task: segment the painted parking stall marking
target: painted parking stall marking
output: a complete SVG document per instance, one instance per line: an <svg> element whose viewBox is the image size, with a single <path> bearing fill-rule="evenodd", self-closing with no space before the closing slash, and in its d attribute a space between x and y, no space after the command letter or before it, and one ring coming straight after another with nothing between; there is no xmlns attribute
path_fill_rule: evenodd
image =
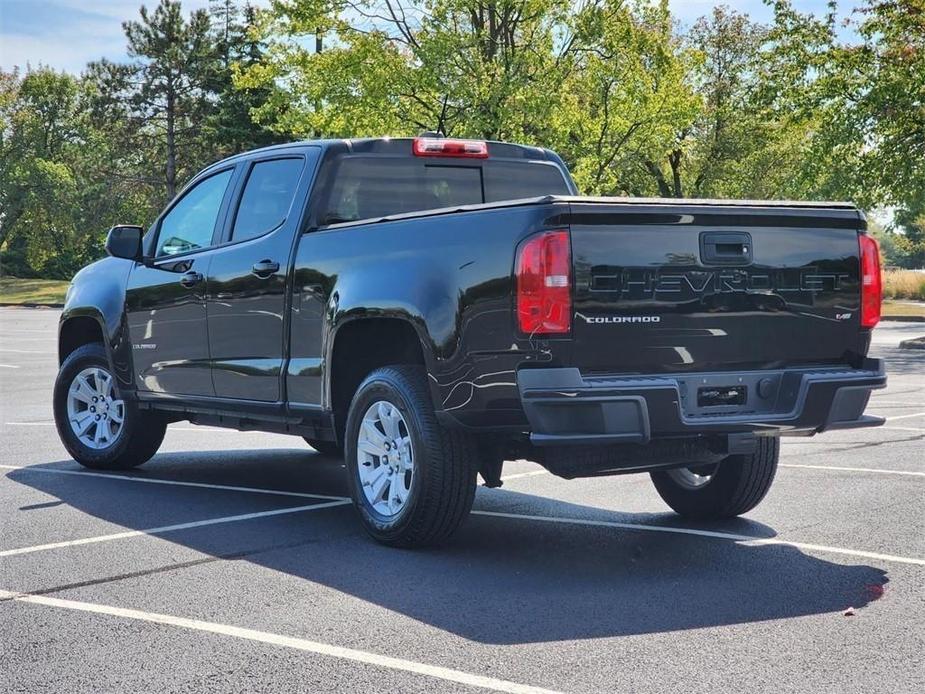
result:
<svg viewBox="0 0 925 694"><path fill-rule="evenodd" d="M816 544L789 541L776 538L756 538L751 536L673 526L660 526L610 521L489 511L473 509L472 515L595 527L607 527L635 531L669 533L740 542L747 545L781 545L794 547L803 550L837 554L884 561L925 566L925 559ZM334 500L328 503L233 516L144 530L129 531L96 537L0 552L0 557L59 548L75 545L109 541L148 534L159 534L193 527L245 520L270 515L277 515L350 504L350 499L343 497L326 497ZM60 470L44 468L19 468L15 466L0 465L4 469L78 475L126 481L197 487L266 494L276 494L276 490L160 480L156 480L113 474ZM530 473L541 474L546 472L537 470ZM284 493L302 495L302 493ZM303 495L313 497L317 495Z"/></svg>
<svg viewBox="0 0 925 694"><path fill-rule="evenodd" d="M672 526L659 526L599 520L511 513L479 510L472 510L474 515L572 525L613 528L638 531L688 535L739 542L747 546L776 545L789 546L803 550L837 554L898 563L925 566L925 559L807 543L789 541L777 538L757 538L744 535Z"/></svg>
<svg viewBox="0 0 925 694"><path fill-rule="evenodd" d="M878 468L862 468L824 465L796 464L779 464L779 467L802 469L825 470L844 471L868 473L916 476L925 477L925 472L898 470L893 470Z"/></svg>
<svg viewBox="0 0 925 694"><path fill-rule="evenodd" d="M270 517L347 505L350 501L344 500L330 502L228 516L138 530L134 530L72 540L18 548L0 551L0 558L83 545L93 544L141 536L156 536L189 529L252 520L260 518Z"/></svg>
<svg viewBox="0 0 925 694"><path fill-rule="evenodd" d="M171 480L133 476L125 474L106 473L78 470L68 470L52 468L13 466L0 463L0 469L37 473L56 474L134 482L140 483L211 489L226 491L265 494L324 500L341 501L347 501L347 497L283 490L217 484L176 480Z"/></svg>
<svg viewBox="0 0 925 694"><path fill-rule="evenodd" d="M494 691L515 694L559 694L553 690L532 686L457 670L310 640L228 625L100 604L12 592L0 590L0 602L9 601L86 612L192 630L268 644L334 658L426 676L441 680Z"/></svg>

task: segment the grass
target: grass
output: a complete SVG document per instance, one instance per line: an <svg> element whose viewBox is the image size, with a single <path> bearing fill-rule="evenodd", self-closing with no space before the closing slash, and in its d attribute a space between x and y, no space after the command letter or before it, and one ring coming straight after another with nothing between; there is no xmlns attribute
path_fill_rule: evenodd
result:
<svg viewBox="0 0 925 694"><path fill-rule="evenodd" d="M0 277L0 303L19 304L26 304L30 303L45 304L63 303L65 295L69 282L60 280L25 279L9 277Z"/></svg>
<svg viewBox="0 0 925 694"><path fill-rule="evenodd" d="M925 317L925 303L912 303L902 300L898 301L890 300L884 300L882 308L882 315L895 316L918 316Z"/></svg>
<svg viewBox="0 0 925 694"><path fill-rule="evenodd" d="M925 273L908 270L888 270L883 273L883 294L885 299L902 299L925 300Z"/></svg>

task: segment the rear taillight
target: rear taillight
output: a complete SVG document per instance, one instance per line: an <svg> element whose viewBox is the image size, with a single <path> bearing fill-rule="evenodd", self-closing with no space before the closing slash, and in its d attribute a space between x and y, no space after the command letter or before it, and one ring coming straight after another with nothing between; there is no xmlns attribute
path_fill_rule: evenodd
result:
<svg viewBox="0 0 925 694"><path fill-rule="evenodd" d="M488 158L488 146L486 142L480 141L423 137L413 139L412 151L415 156L432 157Z"/></svg>
<svg viewBox="0 0 925 694"><path fill-rule="evenodd" d="M569 232L564 230L541 233L527 240L520 248L516 263L516 279L517 285L516 306L518 326L521 332L530 335L558 335L570 333L571 324L571 262Z"/></svg>
<svg viewBox="0 0 925 694"><path fill-rule="evenodd" d="M879 321L881 316L882 286L879 250L878 242L870 235L859 235L860 251L861 291L861 327L871 328L875 327Z"/></svg>

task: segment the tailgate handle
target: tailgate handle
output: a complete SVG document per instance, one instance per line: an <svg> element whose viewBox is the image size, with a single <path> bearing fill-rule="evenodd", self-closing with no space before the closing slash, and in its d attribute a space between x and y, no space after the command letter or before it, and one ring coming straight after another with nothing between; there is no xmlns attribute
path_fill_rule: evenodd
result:
<svg viewBox="0 0 925 694"><path fill-rule="evenodd" d="M700 235L700 249L701 261L706 265L751 265L753 256L753 248L750 234L743 232L705 232Z"/></svg>

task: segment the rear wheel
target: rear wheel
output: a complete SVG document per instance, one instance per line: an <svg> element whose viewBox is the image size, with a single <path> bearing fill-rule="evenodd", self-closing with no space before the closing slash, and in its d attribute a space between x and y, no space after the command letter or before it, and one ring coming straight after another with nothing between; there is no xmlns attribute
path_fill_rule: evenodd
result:
<svg viewBox="0 0 925 694"><path fill-rule="evenodd" d="M694 466L663 471L652 472L651 477L658 493L673 510L682 516L701 519L727 518L744 514L756 507L770 489L777 469L779 454L779 439L775 437L760 437L755 452L749 455L732 455L715 464Z"/></svg>
<svg viewBox="0 0 925 694"><path fill-rule="evenodd" d="M345 457L351 495L367 532L378 541L394 546L409 547L439 544L455 531L471 509L476 485L475 447L470 439L460 432L444 428L437 422L430 399L424 369L417 366L394 366L375 370L363 381L353 398L348 415L345 440Z"/></svg>
<svg viewBox="0 0 925 694"><path fill-rule="evenodd" d="M133 401L122 398L102 344L94 343L82 346L69 355L60 369L54 388L53 405L57 430L66 449L77 462L89 468L114 470L134 468L149 460L157 451L163 439L167 424L165 419L159 414L139 410Z"/></svg>

